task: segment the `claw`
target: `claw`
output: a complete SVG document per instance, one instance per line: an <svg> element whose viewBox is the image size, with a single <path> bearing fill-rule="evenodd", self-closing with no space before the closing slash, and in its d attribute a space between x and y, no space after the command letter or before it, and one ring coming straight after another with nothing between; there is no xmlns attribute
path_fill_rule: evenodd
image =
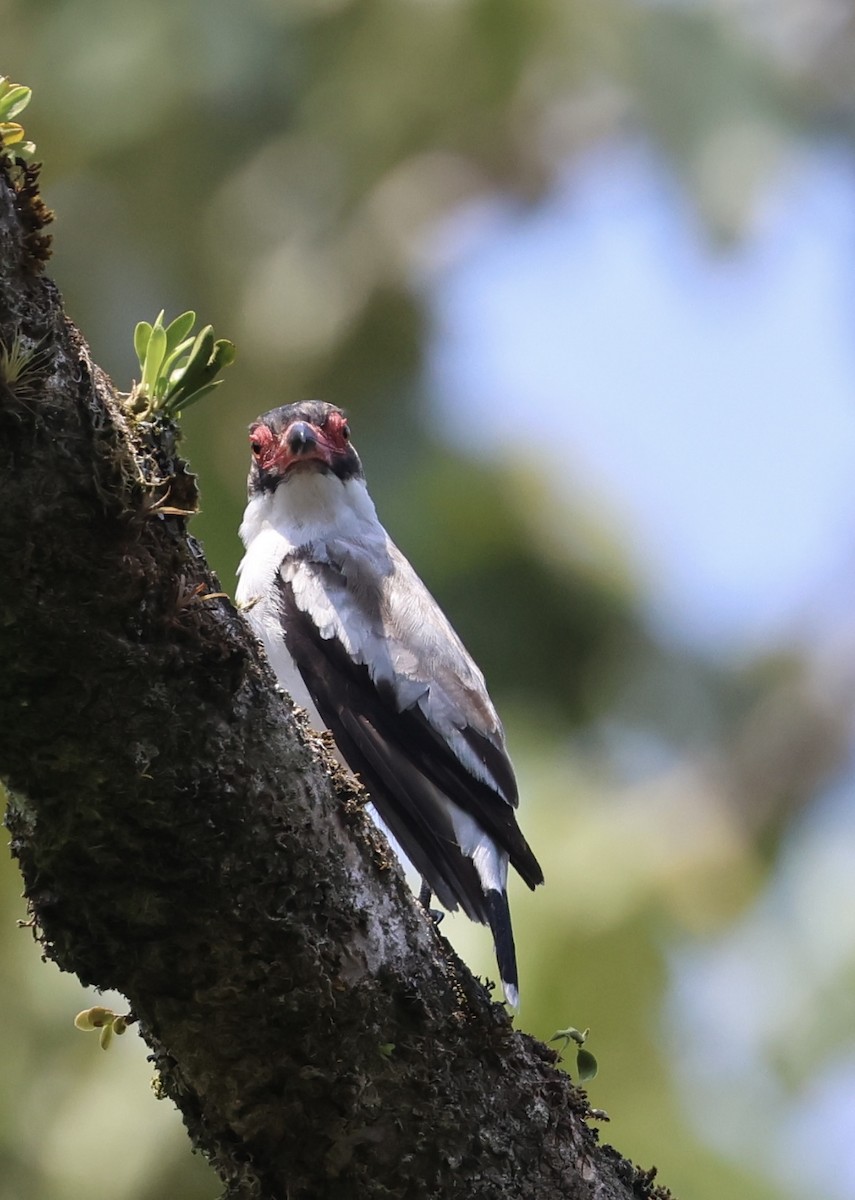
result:
<svg viewBox="0 0 855 1200"><path fill-rule="evenodd" d="M427 882L423 880L418 897L419 902L431 918L437 927L444 918L445 914L443 911L430 908L430 903L432 896L432 891Z"/></svg>

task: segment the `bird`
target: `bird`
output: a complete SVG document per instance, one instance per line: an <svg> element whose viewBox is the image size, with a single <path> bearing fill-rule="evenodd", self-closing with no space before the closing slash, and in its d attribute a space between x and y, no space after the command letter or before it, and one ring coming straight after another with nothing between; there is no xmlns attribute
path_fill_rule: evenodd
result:
<svg viewBox="0 0 855 1200"><path fill-rule="evenodd" d="M433 596L380 523L343 409L314 399L278 407L259 417L249 428L251 456L247 503L239 532L245 548L235 600L263 645L278 681L318 728L329 730L343 759L365 787L381 822L422 878L420 900L427 908L432 894L449 912L461 908L469 918L491 929L505 1001L519 1007L518 969L507 891L509 863L532 889L543 882L543 872L517 823L518 790L501 722L486 689L484 678Z"/></svg>

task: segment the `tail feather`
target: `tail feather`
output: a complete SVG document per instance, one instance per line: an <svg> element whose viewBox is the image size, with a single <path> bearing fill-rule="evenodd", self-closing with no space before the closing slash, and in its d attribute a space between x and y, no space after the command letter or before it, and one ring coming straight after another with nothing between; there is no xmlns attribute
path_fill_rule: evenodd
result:
<svg viewBox="0 0 855 1200"><path fill-rule="evenodd" d="M492 932L500 977L507 1002L515 1008L519 1007L519 987L515 948L507 893L503 890L490 889L485 891L489 924Z"/></svg>

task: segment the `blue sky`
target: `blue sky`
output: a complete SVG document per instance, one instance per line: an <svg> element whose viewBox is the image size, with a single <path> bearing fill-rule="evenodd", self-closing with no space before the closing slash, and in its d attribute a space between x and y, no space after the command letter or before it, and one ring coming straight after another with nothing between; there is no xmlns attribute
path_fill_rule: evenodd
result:
<svg viewBox="0 0 855 1200"><path fill-rule="evenodd" d="M469 426L475 417L487 451L518 444L520 415L530 413L545 439L530 450L572 466L575 483L604 495L631 537L654 623L664 635L717 649L747 651L812 625L850 579L855 531L855 177L843 154L828 148L794 158L770 184L744 241L726 250L713 245L680 191L649 153L635 145L599 151L567 174L561 186L535 210L519 210L504 201L473 207L445 228L441 236L455 251L431 285L437 328L431 372L449 420Z"/></svg>

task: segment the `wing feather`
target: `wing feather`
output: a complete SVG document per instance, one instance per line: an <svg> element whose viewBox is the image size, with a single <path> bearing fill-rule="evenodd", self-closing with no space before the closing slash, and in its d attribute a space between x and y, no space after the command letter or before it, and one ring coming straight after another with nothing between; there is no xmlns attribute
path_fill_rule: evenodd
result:
<svg viewBox="0 0 855 1200"><path fill-rule="evenodd" d="M427 721L450 745L463 765L489 785L512 806L518 804L518 794L500 720L488 696L484 679L447 619L413 569L387 537L383 542L336 539L300 548L282 564L282 579L291 585L297 607L310 616L323 639L336 638L355 661L366 666L376 686L390 688L401 712L417 705Z"/></svg>
<svg viewBox="0 0 855 1200"><path fill-rule="evenodd" d="M345 758L366 784L381 815L413 863L448 907L449 892L475 920L486 920L483 892L470 858L460 852L450 816L448 800L473 817L506 854L531 888L542 881L542 872L517 825L513 810L518 795L500 724L478 671L452 631L450 649L442 643L447 621L413 572L402 592L400 578L395 580L399 596L363 563L348 561L340 547L328 546L321 562L315 545L313 559L294 556L283 564L279 591L286 644L323 719L333 733ZM437 623L437 613L443 624L434 638L424 622ZM399 619L402 595L410 613L408 621ZM393 572L407 562L399 555L389 563Z"/></svg>

